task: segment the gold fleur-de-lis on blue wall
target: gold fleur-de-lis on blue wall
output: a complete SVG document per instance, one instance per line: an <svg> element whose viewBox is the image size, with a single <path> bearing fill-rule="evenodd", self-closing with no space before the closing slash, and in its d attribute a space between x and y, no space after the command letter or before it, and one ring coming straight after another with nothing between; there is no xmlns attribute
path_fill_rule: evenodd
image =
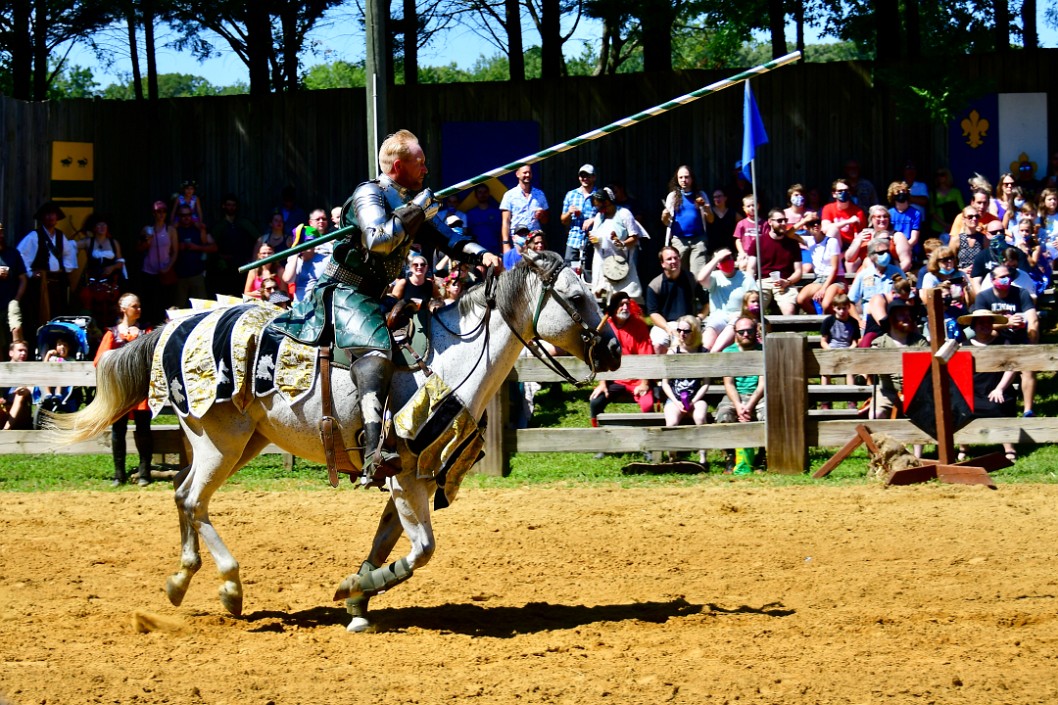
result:
<svg viewBox="0 0 1058 705"><path fill-rule="evenodd" d="M990 124L986 118L982 118L976 109L970 112L969 117L963 119L960 124L963 131L963 136L967 137L967 143L970 147L975 149L979 147L983 144L983 139L987 134Z"/></svg>

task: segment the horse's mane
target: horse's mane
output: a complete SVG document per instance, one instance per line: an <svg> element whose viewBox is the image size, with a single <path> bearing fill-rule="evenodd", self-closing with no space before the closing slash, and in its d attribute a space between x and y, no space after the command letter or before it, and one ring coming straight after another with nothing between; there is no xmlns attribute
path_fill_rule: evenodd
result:
<svg viewBox="0 0 1058 705"><path fill-rule="evenodd" d="M495 292L498 312L509 321L519 313L532 305L531 295L534 291L533 280L539 275L523 258L517 266L500 274L497 279ZM485 283L479 283L467 290L458 302L460 316L465 316L485 306ZM556 253L548 251L537 253L538 258L548 260L545 269L559 266L563 258Z"/></svg>

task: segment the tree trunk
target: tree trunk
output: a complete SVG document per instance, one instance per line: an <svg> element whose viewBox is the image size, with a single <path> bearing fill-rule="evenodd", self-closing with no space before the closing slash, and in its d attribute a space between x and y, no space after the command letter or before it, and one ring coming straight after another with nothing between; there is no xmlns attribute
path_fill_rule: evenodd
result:
<svg viewBox="0 0 1058 705"><path fill-rule="evenodd" d="M672 26L675 15L675 9L665 0L650 0L643 4L640 19L642 31L642 41L644 72L670 72L672 68Z"/></svg>
<svg viewBox="0 0 1058 705"><path fill-rule="evenodd" d="M418 17L415 0L403 0L403 31L404 53L404 80L406 85L418 85L418 49L417 45L418 31Z"/></svg>
<svg viewBox="0 0 1058 705"><path fill-rule="evenodd" d="M784 4L783 0L768 0L769 25L772 49L772 58L777 59L783 56L787 53L785 34L785 19Z"/></svg>
<svg viewBox="0 0 1058 705"><path fill-rule="evenodd" d="M521 26L520 3L516 0L504 0L505 14L505 26L507 34L509 68L510 80L515 83L525 81L525 64Z"/></svg>
<svg viewBox="0 0 1058 705"><path fill-rule="evenodd" d="M50 19L47 9L47 4L45 0L35 0L34 17L32 30L33 44L32 50L33 56L33 99L39 101L46 100L48 83L48 53L46 35L46 28Z"/></svg>
<svg viewBox="0 0 1058 705"><path fill-rule="evenodd" d="M600 53L594 70L593 71L593 76L600 76L606 73L608 68L610 51L611 51L611 35L613 30L609 21L603 18L603 24L601 40Z"/></svg>
<svg viewBox="0 0 1058 705"><path fill-rule="evenodd" d="M907 38L907 57L914 60L920 59L922 55L921 20L920 6L918 2L909 2L905 4L905 23Z"/></svg>
<svg viewBox="0 0 1058 705"><path fill-rule="evenodd" d="M142 101L144 97L139 61L138 50L136 26L137 22L134 7L129 6L127 17L127 24L131 63L132 67L134 95L137 101Z"/></svg>
<svg viewBox="0 0 1058 705"><path fill-rule="evenodd" d="M1010 45L1010 23L1009 0L994 0L994 5L995 25L994 29L995 43L995 49L997 53L1005 53L1009 51Z"/></svg>
<svg viewBox="0 0 1058 705"><path fill-rule="evenodd" d="M805 28L804 5L800 1L795 4L794 14L796 33L796 50L802 53L798 63L806 63L805 48Z"/></svg>
<svg viewBox="0 0 1058 705"><path fill-rule="evenodd" d="M12 17L11 66L12 74L12 94L14 98L26 101L31 100L32 52L32 46L30 26L30 8L27 2L14 2Z"/></svg>
<svg viewBox="0 0 1058 705"><path fill-rule="evenodd" d="M157 101L159 96L157 64L156 58L154 30L155 16L153 0L143 0L142 8L145 44L145 51L147 70L147 93L149 101Z"/></svg>
<svg viewBox="0 0 1058 705"><path fill-rule="evenodd" d="M247 2L246 26L247 34L246 45L250 95L260 97L270 93L269 57L272 51L271 23L267 8L260 2Z"/></svg>
<svg viewBox="0 0 1058 705"><path fill-rule="evenodd" d="M1036 0L1023 0L1021 11L1022 15L1023 29L1023 45L1025 49L1034 50L1039 48L1038 40L1037 21L1036 17L1037 13L1037 4Z"/></svg>
<svg viewBox="0 0 1058 705"><path fill-rule="evenodd" d="M282 84L286 91L292 92L298 90L299 86L298 82L299 54L302 43L302 39L298 36L297 17L297 10L287 5L281 16L281 26L283 38L282 49L283 53L282 66L283 80Z"/></svg>
<svg viewBox="0 0 1058 705"><path fill-rule="evenodd" d="M561 77L563 63L561 29L561 10L559 0L541 0L541 37L542 59L541 76L545 79L553 79Z"/></svg>
<svg viewBox="0 0 1058 705"><path fill-rule="evenodd" d="M875 25L877 29L876 50L876 60L881 65L886 65L898 62L901 56L901 38L898 0L876 0Z"/></svg>

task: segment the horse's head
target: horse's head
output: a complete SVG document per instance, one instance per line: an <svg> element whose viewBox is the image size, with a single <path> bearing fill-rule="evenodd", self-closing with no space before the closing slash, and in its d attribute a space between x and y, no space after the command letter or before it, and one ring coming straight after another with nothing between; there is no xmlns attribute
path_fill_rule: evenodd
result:
<svg viewBox="0 0 1058 705"><path fill-rule="evenodd" d="M611 371L619 368L621 360L621 348L610 326L605 324L605 319L588 286L556 253L546 251L538 252L527 250L523 256L526 266L536 273L541 288L533 303L533 325L532 334L574 355L589 365L593 371Z"/></svg>

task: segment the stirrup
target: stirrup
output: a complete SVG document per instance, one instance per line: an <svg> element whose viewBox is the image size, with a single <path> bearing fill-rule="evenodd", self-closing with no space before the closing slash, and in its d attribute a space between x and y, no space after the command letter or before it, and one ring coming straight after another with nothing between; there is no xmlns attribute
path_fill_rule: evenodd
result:
<svg viewBox="0 0 1058 705"><path fill-rule="evenodd" d="M364 464L363 473L360 479L360 485L367 487L377 487L382 488L387 479L401 473L400 455L395 451L380 449L366 459Z"/></svg>

